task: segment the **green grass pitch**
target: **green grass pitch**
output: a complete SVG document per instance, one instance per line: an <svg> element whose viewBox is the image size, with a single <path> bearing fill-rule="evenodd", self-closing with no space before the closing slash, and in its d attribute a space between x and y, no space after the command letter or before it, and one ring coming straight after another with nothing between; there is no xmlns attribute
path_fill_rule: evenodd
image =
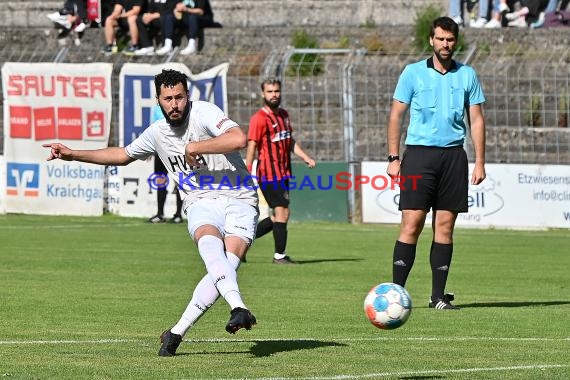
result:
<svg viewBox="0 0 570 380"><path fill-rule="evenodd" d="M363 309L364 296L373 285L391 280L391 254L398 227L383 225L355 225L320 223L290 223L288 252L301 265L281 266L270 263L274 245L270 235L256 241L239 271L240 288L245 301L257 317L258 326L231 336L224 331L230 309L222 299L189 331L174 358L157 357L160 333L175 323L186 306L196 282L206 273L185 224L148 225L143 220L110 216L95 218L0 215L0 377L23 379L381 379L570 379L570 233L566 230L532 231L457 229L454 255L447 290L455 292L459 311L437 311L426 308L431 284L428 256L430 232L427 228L419 244L416 262L407 285L413 301L411 317L403 327L390 331L378 330L367 321Z"/></svg>

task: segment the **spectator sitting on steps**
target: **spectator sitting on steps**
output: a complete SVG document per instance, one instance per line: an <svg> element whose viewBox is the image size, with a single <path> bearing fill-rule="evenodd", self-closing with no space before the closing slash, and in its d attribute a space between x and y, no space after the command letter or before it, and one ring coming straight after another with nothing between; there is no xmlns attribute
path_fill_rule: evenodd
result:
<svg viewBox="0 0 570 380"><path fill-rule="evenodd" d="M79 34L75 41L76 46L80 44L79 39L87 26L84 21L87 17L86 5L83 0L66 0L60 10L56 12L48 14L47 17L54 23L57 28L61 29L57 38L65 38L73 31Z"/></svg>
<svg viewBox="0 0 570 380"><path fill-rule="evenodd" d="M106 45L103 51L106 54L111 54L116 52L116 28L125 33L129 32L130 38L130 44L124 52L128 54L133 54L138 48L138 31L136 21L137 16L141 11L145 0L114 0L114 4L112 12L105 20L104 33Z"/></svg>
<svg viewBox="0 0 570 380"><path fill-rule="evenodd" d="M188 41L187 47L179 52L182 55L189 55L195 53L197 49L196 44L196 40L200 28L213 23L213 14L209 0L184 0L177 3L173 13L165 13L163 22L164 28L164 46L155 53L158 55L165 55L169 53L173 50L173 41L175 28L179 27L185 30Z"/></svg>
<svg viewBox="0 0 570 380"><path fill-rule="evenodd" d="M157 45L162 45L163 33L163 20L166 13L171 15L178 0L148 0L145 12L139 15L136 21L139 34L139 49L134 52L135 55L140 56L150 56L155 54L153 40L156 40ZM162 41L158 41L159 37Z"/></svg>

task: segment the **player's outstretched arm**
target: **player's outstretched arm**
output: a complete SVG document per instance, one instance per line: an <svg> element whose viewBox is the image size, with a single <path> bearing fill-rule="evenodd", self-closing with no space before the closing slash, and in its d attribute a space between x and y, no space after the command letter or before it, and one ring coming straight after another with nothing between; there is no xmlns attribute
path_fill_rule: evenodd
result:
<svg viewBox="0 0 570 380"><path fill-rule="evenodd" d="M135 160L127 155L125 148L121 147L111 147L95 150L74 150L69 148L63 144L59 143L47 143L42 145L43 147L50 148L50 154L47 159L48 162L55 159L59 159L67 161L76 161L104 165L126 165Z"/></svg>

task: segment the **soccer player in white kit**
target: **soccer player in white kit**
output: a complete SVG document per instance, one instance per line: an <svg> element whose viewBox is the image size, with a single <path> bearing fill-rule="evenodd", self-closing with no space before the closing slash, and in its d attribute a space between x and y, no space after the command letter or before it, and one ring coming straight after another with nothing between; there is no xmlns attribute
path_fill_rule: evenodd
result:
<svg viewBox="0 0 570 380"><path fill-rule="evenodd" d="M208 272L197 284L190 302L178 322L172 328L162 332L159 356L173 356L187 331L214 303L221 294L231 307L230 318L225 330L233 334L242 328L249 330L256 323L256 319L243 302L239 289L236 272L254 237L259 214L257 194L250 175L238 151L246 146L246 136L237 123L228 118L216 105L202 101L190 102L186 74L173 70L164 70L155 77L156 96L165 118L154 122L136 139L126 147L109 147L97 150L73 150L60 143L42 144L50 149L48 160L58 159L106 165L126 165L137 159L143 160L156 153L177 183L184 204L183 208L188 220L188 231L195 242Z"/></svg>

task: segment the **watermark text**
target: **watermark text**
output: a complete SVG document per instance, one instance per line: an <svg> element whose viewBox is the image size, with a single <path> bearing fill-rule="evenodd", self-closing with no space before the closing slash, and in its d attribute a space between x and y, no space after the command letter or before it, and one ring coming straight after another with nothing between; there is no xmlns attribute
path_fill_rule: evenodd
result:
<svg viewBox="0 0 570 380"><path fill-rule="evenodd" d="M299 176L290 176L277 180L268 180L264 177L259 178L253 175L249 175L242 177L238 175L230 177L226 176L218 177L211 175L197 175L196 171L189 174L178 173L177 186L180 190L236 190L243 189L252 190L263 189L267 187L280 188L287 190L340 190L344 191L352 189L359 191L364 186L369 186L376 190L384 190L406 189L417 190L418 180L422 179L420 175L414 175L390 177L384 174L371 176L367 175L354 175L348 172L339 172L335 175ZM166 173L157 172L150 175L147 180L150 187L156 190L168 187L170 179Z"/></svg>

